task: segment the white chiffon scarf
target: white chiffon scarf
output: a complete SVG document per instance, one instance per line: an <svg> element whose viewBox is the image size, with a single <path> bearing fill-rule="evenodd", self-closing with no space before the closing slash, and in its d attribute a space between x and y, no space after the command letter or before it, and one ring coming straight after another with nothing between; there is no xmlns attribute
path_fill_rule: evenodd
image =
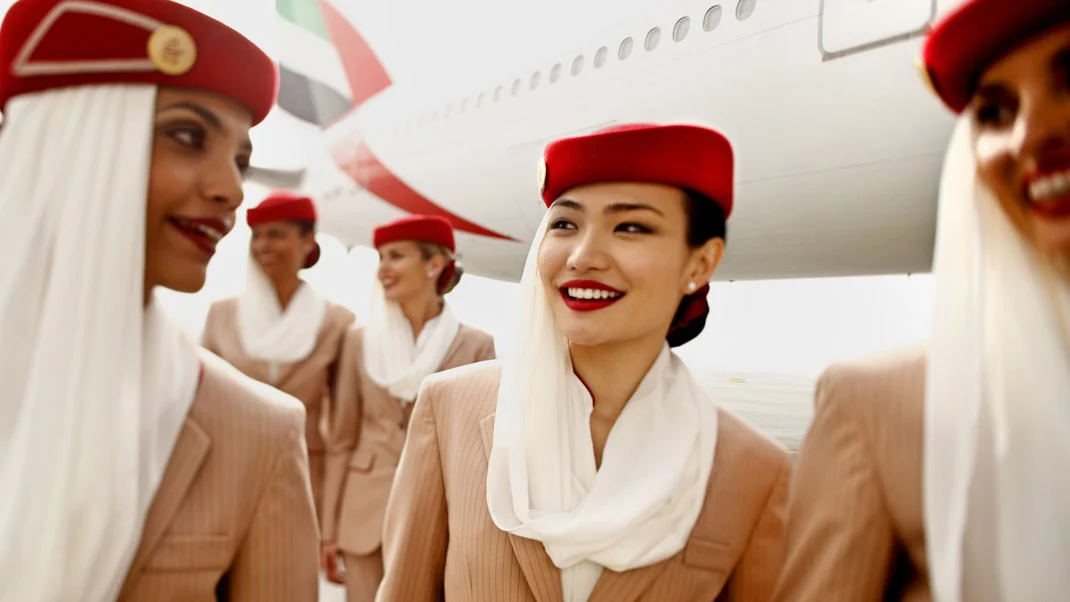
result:
<svg viewBox="0 0 1070 602"><path fill-rule="evenodd" d="M254 360L263 361L276 366L296 362L307 358L314 350L327 313L327 302L306 282L302 282L284 311L281 306L275 287L269 278L250 255L247 269L246 286L237 303L237 317L239 336L245 353Z"/></svg>
<svg viewBox="0 0 1070 602"><path fill-rule="evenodd" d="M487 503L494 523L504 531L542 542L551 560L561 569L565 602L587 601L604 567L619 572L650 565L671 557L683 548L703 506L714 459L718 426L717 409L667 343L614 425L605 445L601 466L596 470L589 421L594 402L573 371L567 342L555 324L544 285L538 272L537 257L548 224L545 217L529 252L518 295L517 329L502 359L502 372L487 479Z"/></svg>
<svg viewBox="0 0 1070 602"><path fill-rule="evenodd" d="M1065 599L1070 589L1070 444L1070 333L1066 332L1070 300L1070 288L1015 230L992 195L977 178L972 149L973 132L968 116L959 123L947 155L941 187L940 214L935 265L936 285L935 325L928 366L925 420L924 479L924 519L933 592L939 602L963 602L963 585L972 590L980 583L999 589L985 598L1007 602L1032 602ZM963 550L965 542L988 542L989 550ZM986 551L990 561L978 563Z"/></svg>
<svg viewBox="0 0 1070 602"><path fill-rule="evenodd" d="M196 391L199 369L196 348L153 302L145 310L143 298L146 198L154 116L155 88L144 86L98 86L73 88L17 97L8 103L0 145L0 341L0 537L0 602L109 601L115 600L140 540L144 520Z"/></svg>
<svg viewBox="0 0 1070 602"><path fill-rule="evenodd" d="M411 326L398 303L387 300L377 276L373 280L367 325L363 329L363 358L365 370L371 380L386 390L395 398L408 402L414 402L424 378L438 370L445 358L460 328L460 324L446 302L439 315L425 323L418 337L414 337Z"/></svg>

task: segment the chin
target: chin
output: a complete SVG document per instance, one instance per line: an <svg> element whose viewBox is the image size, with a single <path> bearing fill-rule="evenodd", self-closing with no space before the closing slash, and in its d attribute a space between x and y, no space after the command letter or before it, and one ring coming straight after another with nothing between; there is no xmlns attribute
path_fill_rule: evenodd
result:
<svg viewBox="0 0 1070 602"><path fill-rule="evenodd" d="M177 292L182 293L193 294L199 292L204 286L206 282L206 269L199 270L190 270L185 273L171 275L171 277L163 279L158 286Z"/></svg>

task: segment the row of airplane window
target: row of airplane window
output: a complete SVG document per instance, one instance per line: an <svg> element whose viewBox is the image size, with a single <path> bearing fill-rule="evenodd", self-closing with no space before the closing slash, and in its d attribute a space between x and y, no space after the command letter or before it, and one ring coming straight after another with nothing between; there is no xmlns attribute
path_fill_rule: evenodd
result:
<svg viewBox="0 0 1070 602"><path fill-rule="evenodd" d="M703 32L713 32L722 22L723 7L719 4L711 7L705 12L702 21ZM673 42L681 42L689 35L691 27L691 19L687 15L677 20L672 31ZM737 0L735 14L736 20L743 21L751 17L755 10L757 0ZM647 52L653 52L661 42L662 31L660 27L653 27L647 32L643 46ZM625 61L632 55L635 43L632 37L625 37L618 46L616 54L619 61ZM603 46L594 53L593 64L595 69L601 68L608 62L609 47ZM578 55L572 60L570 72L574 78L582 73L585 63L585 55ZM560 81L564 67L561 62L551 68L548 79L551 84ZM528 83L529 90L535 91L543 80L541 70L532 74ZM420 123L433 122L438 119L439 110L435 109L425 113L416 120ZM511 96L518 96L523 86L523 78L516 78L508 89ZM487 94L481 91L471 104L477 109L485 104ZM500 102L504 91L504 86L500 85L492 93L492 102ZM457 105L460 113L467 112L471 99L465 98ZM444 115L447 119L453 112L453 104L448 104L444 110Z"/></svg>

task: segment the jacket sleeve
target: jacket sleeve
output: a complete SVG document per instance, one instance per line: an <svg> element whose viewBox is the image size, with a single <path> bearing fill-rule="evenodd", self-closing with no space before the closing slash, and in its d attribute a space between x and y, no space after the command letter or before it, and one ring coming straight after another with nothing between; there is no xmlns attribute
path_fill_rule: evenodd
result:
<svg viewBox="0 0 1070 602"><path fill-rule="evenodd" d="M304 409L299 409L302 419L293 421L279 445L280 450L267 484L258 502L250 525L236 556L227 580L230 602L287 602L299 600L315 601L318 597L319 581L318 564L319 536L309 477L309 471L304 431Z"/></svg>
<svg viewBox="0 0 1070 602"><path fill-rule="evenodd" d="M786 560L774 598L778 602L852 602L882 600L895 555L894 528L885 504L874 461L867 444L858 414L864 402L850 386L848 375L840 376L834 367L823 375L817 386L815 416L796 465L788 503Z"/></svg>
<svg viewBox="0 0 1070 602"><path fill-rule="evenodd" d="M771 598L783 565L784 555L784 534L791 469L790 461L784 453L783 463L772 486L764 507L741 559L734 569L726 590L727 596L722 595L719 600L745 602L768 602Z"/></svg>
<svg viewBox="0 0 1070 602"><path fill-rule="evenodd" d="M433 386L425 385L418 396L410 423L406 444L399 463L386 512L382 546L385 574L376 598L377 602L428 602L444 600L444 575L448 536L448 518L442 467L433 401Z"/></svg>
<svg viewBox="0 0 1070 602"><path fill-rule="evenodd" d="M326 442L326 451L322 506L320 510L320 524L324 543L335 543L338 535L338 519L342 494L348 472L348 463L358 443L363 415L360 375L361 338L356 328L351 328L346 335L339 358L335 383L332 388Z"/></svg>

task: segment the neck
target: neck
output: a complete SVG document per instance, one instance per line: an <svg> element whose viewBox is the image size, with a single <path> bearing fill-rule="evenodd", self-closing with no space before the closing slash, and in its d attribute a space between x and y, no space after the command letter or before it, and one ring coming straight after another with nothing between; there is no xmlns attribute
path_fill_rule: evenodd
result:
<svg viewBox="0 0 1070 602"><path fill-rule="evenodd" d="M595 401L592 419L612 426L658 357L664 345L664 337L658 336L610 346L586 347L570 344L570 354L574 371L587 387Z"/></svg>
<svg viewBox="0 0 1070 602"><path fill-rule="evenodd" d="M296 273L283 279L277 279L273 282L282 310L285 311L302 282Z"/></svg>
<svg viewBox="0 0 1070 602"><path fill-rule="evenodd" d="M436 295L430 295L408 300L400 301L399 304L403 313L410 324L414 339L418 336L427 322L437 316L442 312L444 305L443 300Z"/></svg>

